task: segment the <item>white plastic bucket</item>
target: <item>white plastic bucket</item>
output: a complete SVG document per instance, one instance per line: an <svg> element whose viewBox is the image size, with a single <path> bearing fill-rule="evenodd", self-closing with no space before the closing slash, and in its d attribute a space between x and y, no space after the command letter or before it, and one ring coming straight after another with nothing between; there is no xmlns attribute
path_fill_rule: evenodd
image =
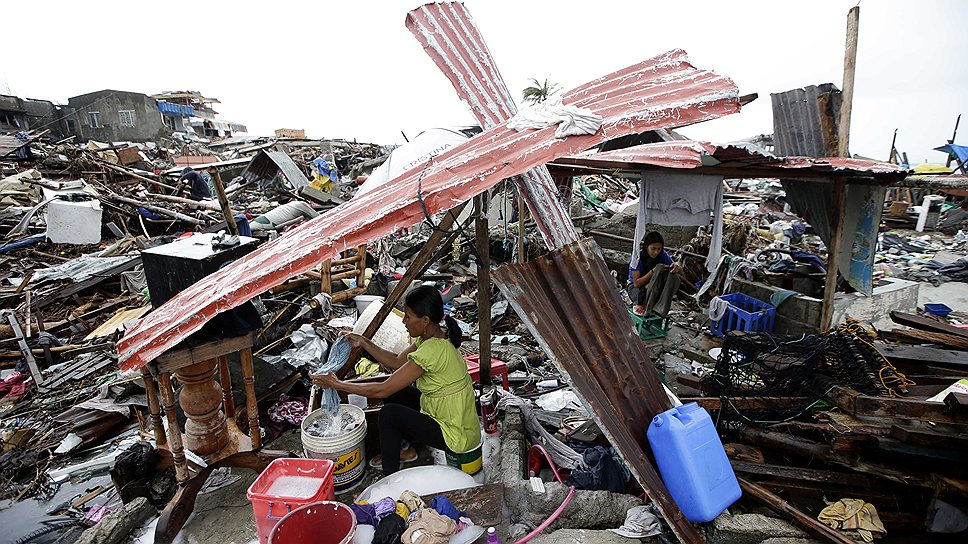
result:
<svg viewBox="0 0 968 544"><path fill-rule="evenodd" d="M393 353L400 353L409 347L409 336L403 323L402 314L393 309L373 337L372 340L376 345ZM361 334L366 328L383 306L382 300L376 300L369 304L361 313L353 329L354 333Z"/></svg>
<svg viewBox="0 0 968 544"><path fill-rule="evenodd" d="M354 300L357 306L358 314L362 316L368 306L372 303L376 301L383 301L384 297L376 295L359 295L354 297Z"/></svg>
<svg viewBox="0 0 968 544"><path fill-rule="evenodd" d="M341 403L340 409L353 415L361 424L349 432L331 437L318 437L307 433L306 429L324 414L323 409L316 410L308 415L301 424L301 435L305 457L316 459L329 459L334 462L333 481L335 493L340 493L352 489L362 482L366 468L365 441L367 426L364 411L356 406Z"/></svg>

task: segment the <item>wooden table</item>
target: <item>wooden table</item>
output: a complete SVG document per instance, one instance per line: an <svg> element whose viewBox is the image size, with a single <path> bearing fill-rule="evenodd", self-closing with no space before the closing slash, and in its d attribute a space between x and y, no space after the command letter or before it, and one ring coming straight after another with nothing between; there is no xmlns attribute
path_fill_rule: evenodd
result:
<svg viewBox="0 0 968 544"><path fill-rule="evenodd" d="M142 368L157 452L164 458L169 457L175 468L178 490L162 512L155 533L155 543L170 544L192 513L197 495L212 471L222 467L243 467L262 472L273 459L295 456L289 452L262 450L252 357L253 334L225 339L167 352ZM248 435L236 423L236 409L232 394L228 355L236 352L240 353L245 391ZM177 401L186 415L185 433L179 429L172 375L183 385ZM187 460L185 447L204 458L207 465L203 468ZM168 422L167 433L162 424L162 409ZM225 389L219 384L230 384Z"/></svg>

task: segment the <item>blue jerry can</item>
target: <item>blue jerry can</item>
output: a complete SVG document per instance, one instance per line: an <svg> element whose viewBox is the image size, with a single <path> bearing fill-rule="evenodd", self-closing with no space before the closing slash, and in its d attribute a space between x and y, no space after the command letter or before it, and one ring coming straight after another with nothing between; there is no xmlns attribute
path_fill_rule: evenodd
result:
<svg viewBox="0 0 968 544"><path fill-rule="evenodd" d="M741 497L741 490L711 418L705 410L693 402L666 411L655 416L648 429L647 436L661 476L673 499L690 522L706 522L712 520Z"/></svg>

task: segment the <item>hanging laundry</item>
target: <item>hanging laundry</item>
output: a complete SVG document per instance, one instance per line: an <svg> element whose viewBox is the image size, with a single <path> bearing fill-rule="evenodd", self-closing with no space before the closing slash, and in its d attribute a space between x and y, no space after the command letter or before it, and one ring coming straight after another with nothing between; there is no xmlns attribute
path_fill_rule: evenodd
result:
<svg viewBox="0 0 968 544"><path fill-rule="evenodd" d="M722 253L722 242L723 220L722 214L723 184L723 176L642 171L641 178L639 207L637 216L631 263L637 263L639 258L639 243L645 235L647 225L684 226L708 226L712 220L712 238L706 262L707 270L711 272L716 268Z"/></svg>

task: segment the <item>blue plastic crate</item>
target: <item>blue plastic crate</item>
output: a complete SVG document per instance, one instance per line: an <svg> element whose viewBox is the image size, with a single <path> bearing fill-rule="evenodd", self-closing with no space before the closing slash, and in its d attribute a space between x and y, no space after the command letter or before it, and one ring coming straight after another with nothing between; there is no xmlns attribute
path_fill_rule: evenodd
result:
<svg viewBox="0 0 968 544"><path fill-rule="evenodd" d="M710 331L714 336L723 337L728 331L769 332L773 331L775 316L775 307L752 297L741 293L735 293L721 296L729 305L721 320L711 322Z"/></svg>
<svg viewBox="0 0 968 544"><path fill-rule="evenodd" d="M926 313L940 317L945 317L953 310L945 304L937 303L939 304L925 304L924 309Z"/></svg>

